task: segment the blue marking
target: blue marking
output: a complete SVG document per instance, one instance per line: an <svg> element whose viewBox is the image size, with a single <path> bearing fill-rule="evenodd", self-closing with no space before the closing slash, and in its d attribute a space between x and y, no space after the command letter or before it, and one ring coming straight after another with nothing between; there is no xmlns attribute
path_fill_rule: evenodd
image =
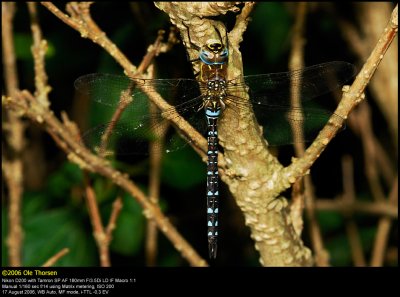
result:
<svg viewBox="0 0 400 297"><path fill-rule="evenodd" d="M218 209L217 207L214 211L214 213L216 213L217 215L218 211Z"/></svg>
<svg viewBox="0 0 400 297"><path fill-rule="evenodd" d="M199 56L199 57L203 63L207 64L208 65L219 65L226 64L226 61L216 62L218 61L212 61L208 60L208 57L204 55L204 52L201 52Z"/></svg>
<svg viewBox="0 0 400 297"><path fill-rule="evenodd" d="M207 154L210 155L212 154L212 151L208 151Z"/></svg>
<svg viewBox="0 0 400 297"><path fill-rule="evenodd" d="M208 191L207 196L213 196L214 194L210 191Z"/></svg>
<svg viewBox="0 0 400 297"><path fill-rule="evenodd" d="M213 212L214 211L210 208L208 208L207 211L208 214L212 214Z"/></svg>
<svg viewBox="0 0 400 297"><path fill-rule="evenodd" d="M208 236L212 236L212 232L210 232L212 231L208 232Z"/></svg>
<svg viewBox="0 0 400 297"><path fill-rule="evenodd" d="M208 226L212 227L212 222L210 221L208 221Z"/></svg>
<svg viewBox="0 0 400 297"><path fill-rule="evenodd" d="M218 221L215 222L215 227L219 226L218 225Z"/></svg>
<svg viewBox="0 0 400 297"><path fill-rule="evenodd" d="M215 231L214 235L217 236L218 235L218 231Z"/></svg>
<svg viewBox="0 0 400 297"><path fill-rule="evenodd" d="M207 175L212 175L212 173L213 172L209 171L208 170Z"/></svg>
<svg viewBox="0 0 400 297"><path fill-rule="evenodd" d="M216 150L213 152L216 154L218 154L218 151Z"/></svg>
<svg viewBox="0 0 400 297"><path fill-rule="evenodd" d="M219 192L217 191L213 194L215 195L219 195Z"/></svg>
<svg viewBox="0 0 400 297"><path fill-rule="evenodd" d="M216 172L213 174L218 175L218 171L214 171Z"/></svg>
<svg viewBox="0 0 400 297"><path fill-rule="evenodd" d="M214 131L214 135L218 135L217 131Z"/></svg>
<svg viewBox="0 0 400 297"><path fill-rule="evenodd" d="M221 111L219 110L213 111L209 109L208 110L207 108L205 112L207 116L212 117L218 117L220 115Z"/></svg>

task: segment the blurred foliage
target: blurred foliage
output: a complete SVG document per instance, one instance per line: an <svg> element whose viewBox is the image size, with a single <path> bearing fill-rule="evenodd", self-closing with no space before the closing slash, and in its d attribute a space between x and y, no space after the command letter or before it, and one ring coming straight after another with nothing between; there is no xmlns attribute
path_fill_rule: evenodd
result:
<svg viewBox="0 0 400 297"><path fill-rule="evenodd" d="M46 163L47 175L40 190L25 189L23 199L23 226L24 230L23 255L23 266L39 266L63 248L68 247L71 251L58 262L56 266L98 266L99 261L85 202L83 176L81 170L67 161L63 153L51 142L43 143L46 154ZM85 129L94 125L108 121L113 111L108 107L95 109L74 94L73 81L80 75L93 72L122 73L118 64L98 46L79 35L39 5L39 18L43 33L49 44L49 50L46 56L46 68L52 90L50 94L51 106L57 115L64 110ZM178 152L164 155L162 166L161 202L169 217L194 247L207 259L207 250L205 224L205 165L194 151L189 148ZM245 74L257 74L287 70L287 65L293 21L293 4L278 2L256 4L241 47L244 64ZM138 2L131 4L124 3L98 2L92 6L92 17L133 63L137 65L145 54L148 45L154 41L159 29L169 30L170 24L166 15L154 7L152 3ZM112 264L116 266L131 265L144 266L144 236L146 224L141 208L134 199L100 176L90 175L91 182L95 190L102 216L103 225L107 225L113 201L119 196L123 198L123 208L118 219L111 246ZM353 63L352 57L338 30L337 16L342 10L329 9L313 10L307 16L306 65L335 60L346 60ZM21 87L33 90L33 61L30 53L31 39L29 19L26 6L19 2L15 22L15 43ZM331 212L320 212L318 217L331 257L331 264L341 266L353 265L341 215ZM224 233L233 237L223 239L227 244L219 251L220 255L214 264L219 265L259 266L258 257L251 241L247 238L238 240L236 230L245 229L239 224L230 226L233 231ZM155 66L158 77L193 77L183 46L179 43L170 52L159 56ZM142 159L122 159L114 158L111 162L131 175L144 192L148 192L148 163ZM164 237L160 235L159 262L161 266L187 265ZM313 178L318 190L333 197L341 186L341 179L320 178L327 174L319 174ZM370 250L375 231L369 220L365 219L360 227L360 237L366 251ZM2 266L7 265L7 249L5 244L7 233L7 214L3 198L2 219ZM324 154L324 159L337 165L336 155L346 151L346 145L337 141ZM221 197L225 206L223 217L237 215L238 211L227 191L222 189ZM360 191L368 191L364 180L360 180Z"/></svg>

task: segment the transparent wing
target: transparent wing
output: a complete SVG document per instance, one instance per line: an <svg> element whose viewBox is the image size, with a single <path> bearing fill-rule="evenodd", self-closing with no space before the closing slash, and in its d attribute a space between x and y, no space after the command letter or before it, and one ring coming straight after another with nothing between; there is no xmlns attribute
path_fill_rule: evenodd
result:
<svg viewBox="0 0 400 297"><path fill-rule="evenodd" d="M97 126L85 132L82 138L85 145L96 152L103 150L117 150L118 154L147 154L149 141L159 139L162 135L165 150L173 151L185 146L186 142L170 129L166 128L165 118L172 119L181 116L202 134L206 128L204 121L204 112L201 107L203 101L201 93L202 85L195 80L189 79L145 79L129 78L125 76L109 74L95 73L82 76L75 81L75 87L79 92L89 96L91 101L101 105L110 106L110 117L120 105L120 99L124 91L132 100L124 109L118 121L110 121ZM149 96L158 93L168 104L177 105L162 112L156 108L150 109L150 104Z"/></svg>
<svg viewBox="0 0 400 297"><path fill-rule="evenodd" d="M271 106L290 106L290 98L291 86L296 86L299 91L299 96L302 102L305 102L343 86L347 81L355 75L355 66L346 62L335 61L312 66L302 69L288 72L253 75L237 78L228 82L228 93L233 91L240 87L247 87L250 99L254 103ZM242 100L238 99L238 104L248 104Z"/></svg>
<svg viewBox="0 0 400 297"><path fill-rule="evenodd" d="M130 78L126 76L120 75L97 73L80 76L74 83L75 88L81 93L88 95L94 101L109 106L118 107L122 91L127 91L132 98L135 104L132 104L126 108L135 113L139 113L143 112L138 108L142 101L146 104L148 99L145 94L159 93L166 102L172 105L179 105L199 96L201 94L199 82L193 79L146 79Z"/></svg>
<svg viewBox="0 0 400 297"><path fill-rule="evenodd" d="M204 134L207 128L205 122L205 117L204 110L195 109L178 110L178 114L173 110L169 110L165 112L156 112L144 115L129 121L124 120L116 122L111 121L97 126L85 132L82 137L83 144L97 153L105 150L106 153L116 151L120 155L141 154L145 155L149 153L149 143L152 141L162 141L155 144L158 145L163 145L163 150L167 152L173 152L186 146L191 141L183 135L179 135L164 117L168 114L173 112L174 116L168 115L171 118L183 116L199 133ZM107 133L110 129L111 133Z"/></svg>

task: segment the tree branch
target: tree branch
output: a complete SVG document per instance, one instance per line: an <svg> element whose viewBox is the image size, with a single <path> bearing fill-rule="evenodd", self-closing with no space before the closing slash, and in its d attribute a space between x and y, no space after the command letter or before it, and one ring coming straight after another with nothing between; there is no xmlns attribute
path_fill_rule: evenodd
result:
<svg viewBox="0 0 400 297"><path fill-rule="evenodd" d="M23 164L21 158L22 151L24 147L24 134L25 126L15 112L11 111L7 111L5 115L7 119L3 124L3 128L6 133L5 140L8 145L7 149L8 153L6 155L6 150L2 150L2 171L4 175L9 194L8 209L8 233L6 242L8 249L8 265L14 267L21 267L21 260L23 233L21 222L21 215L23 188ZM6 94L10 96L14 96L18 90L18 79L15 54L13 32L13 21L15 10L15 3L6 3L2 2L2 36L3 58L4 71Z"/></svg>

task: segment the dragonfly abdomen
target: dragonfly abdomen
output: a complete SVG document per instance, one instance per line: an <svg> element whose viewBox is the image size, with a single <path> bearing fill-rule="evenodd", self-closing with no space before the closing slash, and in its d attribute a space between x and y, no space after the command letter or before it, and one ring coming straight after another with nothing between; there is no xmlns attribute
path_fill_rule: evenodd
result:
<svg viewBox="0 0 400 297"><path fill-rule="evenodd" d="M208 134L207 136L208 144L207 180L207 229L209 249L209 257L215 259L217 251L218 225L218 195L219 197L218 186L219 179L218 172L218 142L217 121L219 113L210 117L210 109L206 109L206 113L208 129Z"/></svg>

